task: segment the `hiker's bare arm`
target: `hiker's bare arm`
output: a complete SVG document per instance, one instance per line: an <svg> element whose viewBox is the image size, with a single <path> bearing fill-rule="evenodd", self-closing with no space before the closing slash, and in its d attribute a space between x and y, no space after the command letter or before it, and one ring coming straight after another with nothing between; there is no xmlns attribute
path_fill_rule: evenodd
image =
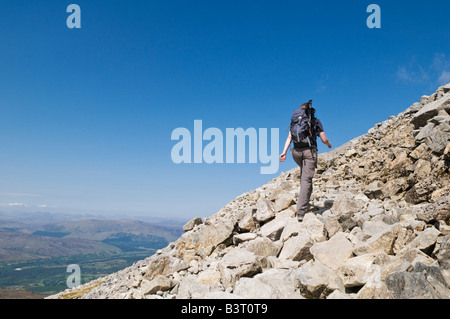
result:
<svg viewBox="0 0 450 319"><path fill-rule="evenodd" d="M332 148L332 146L330 142L326 136L325 132L322 131L319 135L323 143L329 147L327 148Z"/></svg>
<svg viewBox="0 0 450 319"><path fill-rule="evenodd" d="M286 154L292 141L292 136L290 132L289 131L289 135L286 141L285 146L283 152L280 156L280 162L284 162L286 159Z"/></svg>

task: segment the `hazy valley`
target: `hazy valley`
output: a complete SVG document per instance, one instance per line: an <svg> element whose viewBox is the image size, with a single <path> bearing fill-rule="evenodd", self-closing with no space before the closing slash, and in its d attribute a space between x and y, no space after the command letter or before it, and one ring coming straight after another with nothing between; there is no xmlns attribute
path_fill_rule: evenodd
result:
<svg viewBox="0 0 450 319"><path fill-rule="evenodd" d="M129 266L134 262L150 256L158 249L165 247L168 243L177 239L182 233L183 221L172 221L164 220L148 222L137 220L118 220L99 218L85 218L93 216L81 216L47 213L17 213L0 212L0 298L35 298L52 294L67 289L66 279L71 274L67 272L67 265L76 264L80 266L82 283L89 281Z"/></svg>

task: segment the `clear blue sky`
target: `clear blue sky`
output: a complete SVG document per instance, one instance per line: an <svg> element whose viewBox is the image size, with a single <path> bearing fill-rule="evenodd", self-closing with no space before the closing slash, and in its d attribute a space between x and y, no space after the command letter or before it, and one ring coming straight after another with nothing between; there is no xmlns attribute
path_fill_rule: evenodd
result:
<svg viewBox="0 0 450 319"><path fill-rule="evenodd" d="M279 153L283 147L292 110L311 98L334 148L368 131L373 125L401 112L425 94L432 94L438 86L450 82L450 2L442 0L415 1L347 0L343 1L263 0L118 1L52 0L0 1L0 208L90 212L95 211L185 218L210 216L238 195L256 188L296 165L290 156L281 166L278 175L260 175L261 164L174 164L171 159L171 133L175 128L185 127L193 131L194 119L203 120L203 128L276 128L280 130ZM381 8L382 29L368 29L366 6L376 2ZM66 27L67 5L75 3L81 7L81 29L70 29Z"/></svg>

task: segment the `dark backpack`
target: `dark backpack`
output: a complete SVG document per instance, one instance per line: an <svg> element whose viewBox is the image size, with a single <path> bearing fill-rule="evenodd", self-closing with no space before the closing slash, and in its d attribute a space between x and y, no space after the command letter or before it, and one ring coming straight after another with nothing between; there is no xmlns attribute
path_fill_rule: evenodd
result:
<svg viewBox="0 0 450 319"><path fill-rule="evenodd" d="M316 132L315 134L316 119L314 115L315 111L313 108L299 108L293 112L291 120L290 130L294 143L300 146L308 147L312 147L316 146Z"/></svg>

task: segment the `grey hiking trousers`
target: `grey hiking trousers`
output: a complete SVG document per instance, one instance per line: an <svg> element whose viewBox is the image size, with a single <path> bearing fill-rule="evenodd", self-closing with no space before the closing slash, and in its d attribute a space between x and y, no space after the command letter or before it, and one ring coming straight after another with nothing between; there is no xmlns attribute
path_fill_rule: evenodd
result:
<svg viewBox="0 0 450 319"><path fill-rule="evenodd" d="M317 167L317 150L306 147L308 148L294 148L292 151L292 155L295 162L299 165L301 170L300 181L300 190L299 197L297 203L297 216L303 216L307 213L310 199L312 193L313 187L312 181Z"/></svg>

